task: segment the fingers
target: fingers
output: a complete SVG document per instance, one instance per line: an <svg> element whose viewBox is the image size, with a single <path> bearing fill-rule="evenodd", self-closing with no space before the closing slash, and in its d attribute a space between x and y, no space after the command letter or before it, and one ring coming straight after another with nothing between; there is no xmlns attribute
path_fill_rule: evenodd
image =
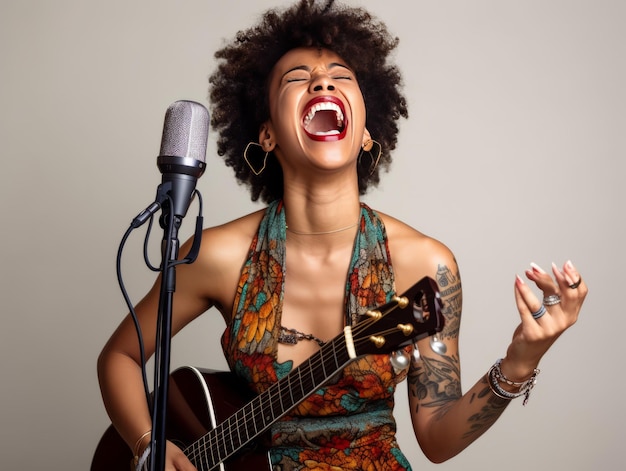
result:
<svg viewBox="0 0 626 471"><path fill-rule="evenodd" d="M559 288L555 283L551 275L544 270L535 263L531 263L531 268L526 271L526 275L529 280L534 281L537 286L543 293L542 300L537 299L535 296L530 296L531 290L527 286L526 291L525 299L531 299L530 304L527 304L531 312L532 317L536 322L547 314L554 312L554 306L560 303Z"/></svg>
<svg viewBox="0 0 626 471"><path fill-rule="evenodd" d="M182 450L175 445L175 444L168 440L166 443L167 462L166 466L166 470L179 471L197 471L196 467L192 464Z"/></svg>
<svg viewBox="0 0 626 471"><path fill-rule="evenodd" d="M542 292L539 296L535 295L532 285L528 284L518 275L515 282L515 299L522 323L515 330L512 341L507 351L507 357L522 364L534 367L554 342L562 333L576 322L585 297L587 293L587 288L578 271L571 262L567 262L561 270L553 265L551 275L534 263L525 272L528 279L535 283Z"/></svg>
<svg viewBox="0 0 626 471"><path fill-rule="evenodd" d="M547 296L554 294L558 294L558 288L550 274L543 270L543 269L533 262L531 265L531 269L526 270L526 274L527 278L534 282L543 292Z"/></svg>
<svg viewBox="0 0 626 471"><path fill-rule="evenodd" d="M570 298L584 298L587 293L587 288L580 274L571 261L567 261L564 265L562 270L559 270L553 262L552 269L555 275L556 280L560 287L562 293Z"/></svg>
<svg viewBox="0 0 626 471"><path fill-rule="evenodd" d="M518 309L523 321L532 321L538 319L547 313L542 311L543 304L535 295L530 288L521 277L517 276L515 286L515 298Z"/></svg>
<svg viewBox="0 0 626 471"><path fill-rule="evenodd" d="M528 279L534 282L543 293L543 299L540 300L532 294L532 290L524 284L520 284L520 279L516 284L516 295L520 313L524 315L523 306L527 308L534 319L538 321L546 314L555 314L562 312L577 314L587 293L587 288L580 274L572 262L568 260L560 270L553 262L552 267L552 276L536 264L532 262L530 268L525 273Z"/></svg>

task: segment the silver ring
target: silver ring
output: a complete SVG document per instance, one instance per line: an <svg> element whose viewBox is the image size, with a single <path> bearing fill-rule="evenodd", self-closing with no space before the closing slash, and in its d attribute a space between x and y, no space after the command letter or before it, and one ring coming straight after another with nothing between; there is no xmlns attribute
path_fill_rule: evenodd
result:
<svg viewBox="0 0 626 471"><path fill-rule="evenodd" d="M532 313L532 317L536 320L537 320L543 316L546 312L546 308L545 305L542 304L540 308L535 312Z"/></svg>
<svg viewBox="0 0 626 471"><path fill-rule="evenodd" d="M575 282L574 283L569 285L569 286L571 289L575 289L578 288L582 281L582 279L580 276L579 279Z"/></svg>
<svg viewBox="0 0 626 471"><path fill-rule="evenodd" d="M559 295L555 294L544 297L543 302L545 306L552 306L560 303L561 299Z"/></svg>

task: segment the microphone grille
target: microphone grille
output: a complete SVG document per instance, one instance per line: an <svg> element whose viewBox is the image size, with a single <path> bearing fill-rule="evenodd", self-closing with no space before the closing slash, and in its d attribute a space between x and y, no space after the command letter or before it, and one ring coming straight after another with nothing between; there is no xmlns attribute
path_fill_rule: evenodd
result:
<svg viewBox="0 0 626 471"><path fill-rule="evenodd" d="M192 158L205 163L209 123L209 112L203 105L193 101L181 100L170 105L166 112L160 151L160 156Z"/></svg>

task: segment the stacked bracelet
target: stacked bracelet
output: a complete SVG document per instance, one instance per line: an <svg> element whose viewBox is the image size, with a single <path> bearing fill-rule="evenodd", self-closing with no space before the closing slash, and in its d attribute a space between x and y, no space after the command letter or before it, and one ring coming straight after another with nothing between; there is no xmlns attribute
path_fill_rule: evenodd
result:
<svg viewBox="0 0 626 471"><path fill-rule="evenodd" d="M139 454L140 447L142 442L147 436L151 434L152 430L148 430L148 431L141 435L137 441L134 448L134 452L133 463L135 467L138 467L142 455Z"/></svg>
<svg viewBox="0 0 626 471"><path fill-rule="evenodd" d="M516 382L508 379L502 372L500 368L502 359L498 359L490 369L487 374L487 381L492 392L498 397L509 400L522 396L524 396L523 406L527 404L531 391L536 383L536 378L540 371L541 370L535 368L530 378L521 382ZM506 390L501 387L500 383L502 383L519 388L517 392L511 392Z"/></svg>

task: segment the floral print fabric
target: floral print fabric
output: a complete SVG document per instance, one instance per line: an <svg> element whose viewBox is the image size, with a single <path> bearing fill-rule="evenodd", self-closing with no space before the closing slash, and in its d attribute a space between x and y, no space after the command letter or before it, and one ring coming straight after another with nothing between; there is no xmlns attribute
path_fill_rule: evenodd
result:
<svg viewBox="0 0 626 471"><path fill-rule="evenodd" d="M387 355L367 355L353 361L330 381L271 427L272 446L270 452L273 470L407 470L411 467L398 447L395 437L396 426L392 414L395 385L406 377L406 371L394 371ZM280 328L285 270L285 249L286 229L283 203L277 200L268 206L243 267L233 309L233 316L222 337L222 346L231 370L246 381L256 392L261 392L291 371L292 362L277 362L277 341ZM389 301L394 294L394 281L384 225L373 210L361 203L361 216L346 284L345 309L347 324L354 325L366 311Z"/></svg>

